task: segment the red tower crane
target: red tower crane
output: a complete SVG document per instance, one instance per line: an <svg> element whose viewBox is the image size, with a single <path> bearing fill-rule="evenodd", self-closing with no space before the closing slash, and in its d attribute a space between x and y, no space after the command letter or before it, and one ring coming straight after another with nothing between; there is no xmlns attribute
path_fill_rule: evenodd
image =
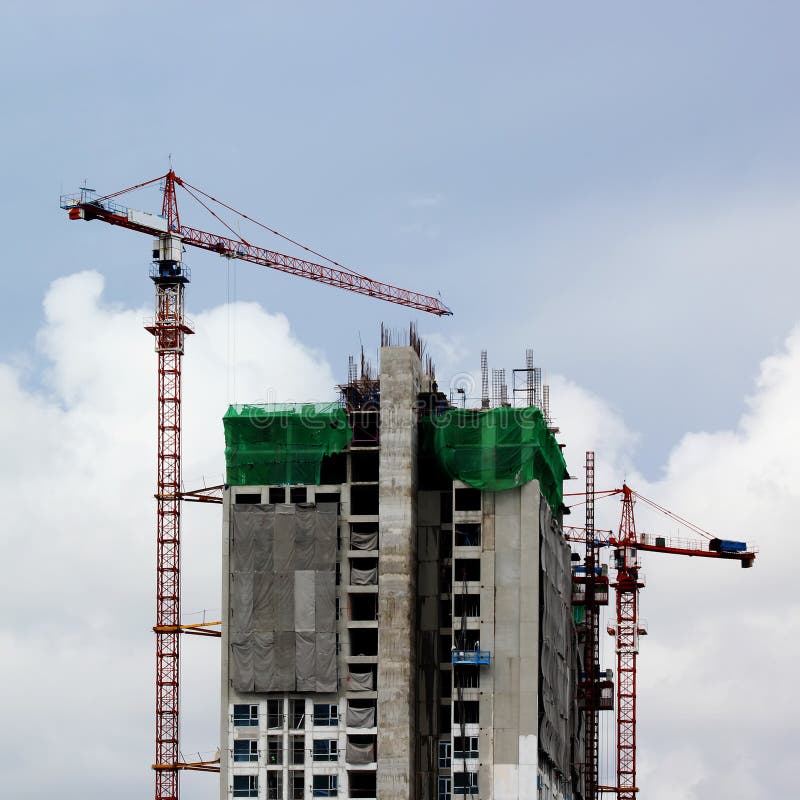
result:
<svg viewBox="0 0 800 800"><path fill-rule="evenodd" d="M645 497L623 484L622 488L600 492L603 497L622 495L622 512L618 535L610 531L595 531L591 539L595 547L610 546L613 550L616 579L612 584L616 591L616 623L606 630L615 637L617 658L616 695L617 752L616 787L598 786L588 781L595 793L587 795L587 800L595 800L596 792L615 792L620 800L633 800L639 790L636 779L637 749L637 660L640 637L647 633L639 618L639 593L645 584L640 572L639 552L653 552L687 556L736 560L745 568L752 567L757 551L743 542L720 539ZM634 500L639 500L684 526L701 538L694 540L675 539L637 532L634 514ZM593 504L584 529L565 526L565 536L568 540L587 544L594 521ZM588 512L590 497L587 490L586 499ZM596 494L592 490L591 503Z"/></svg>
<svg viewBox="0 0 800 800"><path fill-rule="evenodd" d="M181 763L179 745L179 633L214 634L203 626L185 626L180 623L180 507L182 496L195 500L214 500L200 492L183 493L181 482L181 368L185 336L192 333L184 314L184 295L191 273L182 263L183 245L191 245L230 258L235 258L439 316L452 314L439 299L370 279L331 260L239 212L188 183L170 170L167 174L101 197L86 187L77 194L61 196L60 203L71 219L97 220L154 236L151 276L155 286L155 318L145 328L154 336L158 362L157 548L156 671L155 800L177 800L179 790L178 771L185 769L212 770L211 762ZM329 262L323 265L250 244L212 210L209 201ZM175 187L181 187L234 235L236 239L181 225ZM118 203L115 198L140 188L164 182L161 215L131 209Z"/></svg>

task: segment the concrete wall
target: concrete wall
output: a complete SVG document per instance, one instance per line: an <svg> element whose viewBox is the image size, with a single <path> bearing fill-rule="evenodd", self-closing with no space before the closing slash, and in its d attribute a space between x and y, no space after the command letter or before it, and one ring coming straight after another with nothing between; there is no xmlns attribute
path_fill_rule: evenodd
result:
<svg viewBox="0 0 800 800"><path fill-rule="evenodd" d="M493 571L486 574L494 580L494 642L491 679L493 692L487 699L486 717L481 704L481 725L493 726L493 749L491 761L482 761L478 787L491 787L494 800L514 800L531 797L537 779L539 592L539 484L534 481L516 489L494 494L494 533ZM482 642L487 641L482 625ZM483 555L488 566L488 552Z"/></svg>
<svg viewBox="0 0 800 800"><path fill-rule="evenodd" d="M420 360L412 347L384 347L381 351L380 380L381 401L380 424L380 547L378 604L380 621L378 671L378 739L377 794L379 800L415 800L416 624L417 462L417 399L422 386L422 372Z"/></svg>

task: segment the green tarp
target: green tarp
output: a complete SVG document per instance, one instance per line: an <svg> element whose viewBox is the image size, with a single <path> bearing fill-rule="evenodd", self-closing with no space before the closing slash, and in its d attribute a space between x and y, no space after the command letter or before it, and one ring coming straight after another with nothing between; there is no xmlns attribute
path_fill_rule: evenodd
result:
<svg viewBox="0 0 800 800"><path fill-rule="evenodd" d="M293 404L231 405L223 419L226 447L226 482L231 485L319 484L323 457L340 452L350 443L353 433L345 412L337 403L319 404Z"/></svg>
<svg viewBox="0 0 800 800"><path fill-rule="evenodd" d="M568 475L561 450L538 408L514 408L502 407L483 411L460 409L452 409L425 419L423 425L426 449L432 449L438 461L450 477L484 491L501 491L519 486L534 479L538 480L542 493L555 513L560 510L563 494L562 482Z"/></svg>

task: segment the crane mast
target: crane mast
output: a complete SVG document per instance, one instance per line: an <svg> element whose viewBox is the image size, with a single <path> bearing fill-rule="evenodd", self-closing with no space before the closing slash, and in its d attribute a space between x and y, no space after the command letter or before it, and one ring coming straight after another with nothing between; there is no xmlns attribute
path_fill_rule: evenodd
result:
<svg viewBox="0 0 800 800"><path fill-rule="evenodd" d="M639 636L643 632L639 625L638 608L639 590L644 584L640 579L632 491L623 483L623 507L618 539L618 546L615 551L616 581L613 585L616 590L616 606L617 620L615 628L617 664L617 787L619 800L633 800L638 789L636 785L636 713L637 663Z"/></svg>
<svg viewBox="0 0 800 800"><path fill-rule="evenodd" d="M189 280L188 271L182 267L182 246L179 236L164 233L154 244L154 263L151 275L155 288L155 318L146 328L154 337L158 362L157 463L157 575L156 598L156 736L155 763L156 784L155 795L158 800L178 800L179 733L180 625L181 554L180 545L181 523L181 395L182 381L181 368L185 336L194 332L186 325L184 309L184 289Z"/></svg>
<svg viewBox="0 0 800 800"><path fill-rule="evenodd" d="M597 796L599 751L599 713L596 687L599 668L599 607L596 596L596 569L599 565L599 550L595 538L595 484L594 451L587 451L585 467L586 493L585 518L585 624L584 671L581 690L585 706L584 800L596 800Z"/></svg>
<svg viewBox="0 0 800 800"><path fill-rule="evenodd" d="M157 556L156 573L156 671L155 800L178 800L180 770L219 771L217 761L182 763L180 749L180 634L219 635L203 625L182 625L180 619L181 563L181 499L221 502L208 491L183 492L181 479L182 429L182 364L185 337L193 333L185 318L185 289L190 280L190 271L182 264L183 245L190 245L231 258L236 258L439 316L452 314L439 299L371 279L332 262L333 266L319 264L252 245L241 237L237 240L181 225L175 188L180 185L216 217L194 191L215 202L220 202L182 180L171 169L167 174L104 197L95 197L91 190L82 189L79 195L62 196L60 204L71 219L98 220L154 236L151 275L155 289L155 316L145 327L154 337L158 363L156 521ZM119 195L163 180L162 215L132 210L114 201Z"/></svg>

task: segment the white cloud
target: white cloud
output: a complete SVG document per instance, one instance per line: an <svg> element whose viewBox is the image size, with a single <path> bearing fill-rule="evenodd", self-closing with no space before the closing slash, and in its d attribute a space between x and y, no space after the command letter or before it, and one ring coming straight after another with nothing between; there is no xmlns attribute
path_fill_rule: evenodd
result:
<svg viewBox="0 0 800 800"><path fill-rule="evenodd" d="M696 800L709 797L758 798L793 796L793 744L798 732L791 670L799 655L800 607L794 589L796 581L791 546L800 489L800 467L795 452L800 430L795 400L800 394L800 326L789 335L779 352L763 360L746 412L735 429L685 434L671 451L662 479L648 484L631 469L631 449L636 440L605 404L578 388L555 381L558 417L574 463L585 443L597 450L599 464L616 471L616 479L603 488L621 484L623 477L642 494L724 538L741 539L761 545L753 570L742 571L736 562L642 553L647 585L641 596L641 616L648 620L650 634L642 639L639 663L640 788L657 798ZM636 505L638 531L686 536L671 520ZM604 501L597 506L604 527L619 525L619 503ZM603 636L604 662L614 667L612 643Z"/></svg>
<svg viewBox="0 0 800 800"><path fill-rule="evenodd" d="M36 344L45 367L34 389L23 366L0 364L0 394L6 413L0 421L0 440L7 457L2 464L6 609L0 631L4 726L0 742L8 757L3 780L8 794L20 798L97 796L110 784L122 800L151 792L153 568L153 503L155 356L141 325L147 309L112 308L103 302L101 276L86 272L54 282L45 301L45 320ZM607 402L559 375L551 378L553 410L580 490L584 449L598 451L598 487L617 485L624 477L645 495L724 536L758 541L762 549L752 571L728 562L644 554L648 584L641 597L651 634L642 641L640 699L640 786L656 799L792 797L796 726L792 668L799 654L800 617L791 547L800 475L794 444L800 435L796 399L800 393L800 327L762 367L742 420L734 430L686 434L673 449L660 481L646 484L634 469L638 437ZM329 399L335 379L325 360L295 339L286 318L250 303L236 306L237 399ZM197 315L196 335L187 339L185 470L186 481L218 478L223 473L221 416L228 401L228 309L221 307ZM205 751L217 745L218 647L212 642L187 640L184 676L184 743L187 751ZM219 606L219 508L187 507L184 528L185 612ZM214 776L186 776L194 798L216 797ZM640 528L674 534L671 522L649 516L638 505ZM600 525L614 526L619 508L612 502L598 510ZM455 340L442 353L445 362L462 360L464 348ZM604 637L604 663L613 666L610 641Z"/></svg>
<svg viewBox="0 0 800 800"><path fill-rule="evenodd" d="M138 798L152 793L153 647L155 404L155 354L141 323L149 310L113 308L103 302L103 278L95 272L85 272L54 281L44 302L45 320L36 343L45 366L38 387L27 389L20 369L0 364L0 400L6 412L0 420L0 440L8 456L2 463L3 544L7 557L3 584L7 604L0 629L4 724L0 744L8 757L3 780L4 794L20 798L101 796L110 785L116 798ZM331 398L334 377L322 357L295 340L285 316L269 314L255 304L239 304L235 309L239 397L248 399ZM186 341L184 479L219 481L223 472L222 416L227 405L228 309L216 308L195 317L196 334ZM218 645L211 640L184 640L184 743L187 749L208 751L218 742ZM184 526L184 610L219 607L219 507L187 507ZM214 776L201 776L191 794L195 797L218 797Z"/></svg>

